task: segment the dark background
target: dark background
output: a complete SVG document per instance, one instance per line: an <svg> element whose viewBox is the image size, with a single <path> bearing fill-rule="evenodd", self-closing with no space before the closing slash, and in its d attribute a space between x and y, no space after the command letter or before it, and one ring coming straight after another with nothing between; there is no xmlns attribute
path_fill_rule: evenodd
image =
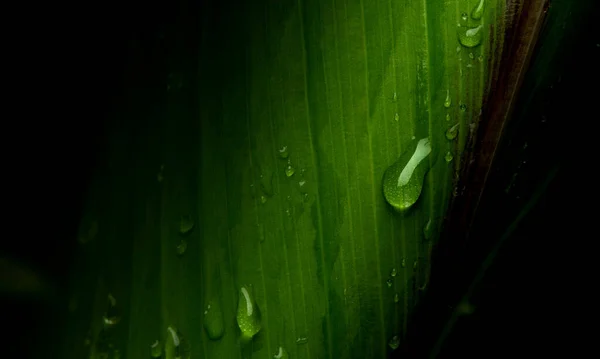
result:
<svg viewBox="0 0 600 359"><path fill-rule="evenodd" d="M209 32L211 21L227 21L225 15L232 4L191 3L182 0L166 2L112 1L82 6L57 5L50 9L38 9L20 24L29 31L15 29L7 44L10 65L5 68L6 101L4 133L5 159L5 229L0 253L19 260L53 285L54 293L42 298L3 295L0 299L3 322L9 333L6 350L15 357L37 357L44 352L51 357L52 348L35 348L37 343L47 343L50 338L60 339L61 316L55 301L66 291L83 200L96 161L105 149L110 114L127 106L123 99L134 84L143 85L146 77L162 76L169 61L186 44L198 44L201 35L220 36ZM571 243L578 241L581 206L587 189L581 181L582 169L572 154L572 148L584 148L581 143L592 118L598 119L598 93L595 69L599 63L598 6L586 1L555 1L550 9L531 63L533 69L525 78L513 118L506 130L487 192L488 200L478 213L475 235L460 253L461 262L438 255L434 263L430 292L414 315L410 345L397 352L398 357L426 358L439 340L442 329L470 284L474 289L470 299L475 312L458 320L440 347L439 357L507 357L516 354L533 355L552 348L547 342L566 343L556 323L569 313L561 299L572 278L568 271L572 259L567 253ZM493 248L497 249L486 274L473 283L482 263ZM176 44L158 40L161 34L178 35L183 42ZM458 268L450 274L440 271L449 260ZM195 49L189 55L198 56Z"/></svg>

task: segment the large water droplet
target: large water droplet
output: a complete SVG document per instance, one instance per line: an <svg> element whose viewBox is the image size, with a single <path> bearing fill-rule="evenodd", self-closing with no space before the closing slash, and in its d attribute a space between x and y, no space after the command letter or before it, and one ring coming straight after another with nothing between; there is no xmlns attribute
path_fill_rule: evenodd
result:
<svg viewBox="0 0 600 359"><path fill-rule="evenodd" d="M449 108L451 105L451 99L450 94L448 89L447 91L447 95L445 100L444 105L445 108Z"/></svg>
<svg viewBox="0 0 600 359"><path fill-rule="evenodd" d="M277 351L273 356L274 359L289 359L289 355L286 350L282 347L280 346Z"/></svg>
<svg viewBox="0 0 600 359"><path fill-rule="evenodd" d="M162 355L162 346L158 339L150 346L151 359L152 358L160 358Z"/></svg>
<svg viewBox="0 0 600 359"><path fill-rule="evenodd" d="M238 326L241 332L241 341L244 343L251 341L254 336L261 330L261 316L260 311L254 300L251 292L251 288L245 287L241 287L239 295L239 299L236 318Z"/></svg>
<svg viewBox="0 0 600 359"><path fill-rule="evenodd" d="M209 339L214 340L218 340L223 336L224 332L224 317L221 308L219 300L212 300L208 302L207 308L205 312L204 319L204 328L206 332Z"/></svg>
<svg viewBox="0 0 600 359"><path fill-rule="evenodd" d="M461 45L465 47L471 48L480 45L482 38L482 33L483 25L478 26L473 28L462 27L458 28L458 38Z"/></svg>
<svg viewBox="0 0 600 359"><path fill-rule="evenodd" d="M485 0L480 0L480 1L476 7L474 8L473 9L471 13L471 18L475 20L480 20L482 17L484 12L485 6Z"/></svg>
<svg viewBox="0 0 600 359"><path fill-rule="evenodd" d="M400 344L400 340L398 336L396 335L389 340L388 344L391 349L394 350L398 348Z"/></svg>
<svg viewBox="0 0 600 359"><path fill-rule="evenodd" d="M453 126L447 129L445 135L448 140L452 140L456 138L458 133L459 124L458 123Z"/></svg>
<svg viewBox="0 0 600 359"><path fill-rule="evenodd" d="M412 141L405 152L399 158L399 159L386 170L383 177L383 190L386 201L397 211L403 211L411 208L418 199L422 191L425 176L431 167L435 158L432 154L433 150L429 138L425 138Z"/></svg>
<svg viewBox="0 0 600 359"><path fill-rule="evenodd" d="M183 235L184 235L190 232L194 227L194 223L193 219L191 215L182 215L180 219L179 232Z"/></svg>
<svg viewBox="0 0 600 359"><path fill-rule="evenodd" d="M448 163L452 161L453 160L453 156L451 152L449 151L448 151L445 156L444 158L447 163L448 161Z"/></svg>
<svg viewBox="0 0 600 359"><path fill-rule="evenodd" d="M282 148L278 150L279 157L283 159L287 159L289 156L289 154L287 146L283 146Z"/></svg>
<svg viewBox="0 0 600 359"><path fill-rule="evenodd" d="M186 252L187 248L187 242L185 239L181 239L177 246L176 247L176 252L178 256L182 256Z"/></svg>

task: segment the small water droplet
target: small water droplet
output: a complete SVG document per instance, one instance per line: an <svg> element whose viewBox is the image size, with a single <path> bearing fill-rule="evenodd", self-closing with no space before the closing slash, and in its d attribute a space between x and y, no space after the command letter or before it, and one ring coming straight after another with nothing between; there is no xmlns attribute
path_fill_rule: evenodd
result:
<svg viewBox="0 0 600 359"><path fill-rule="evenodd" d="M447 163L448 161L448 163L452 161L453 160L453 156L451 152L449 151L448 151L445 156L444 158Z"/></svg>
<svg viewBox="0 0 600 359"><path fill-rule="evenodd" d="M179 243L176 247L176 251L179 256L181 256L186 252L187 248L187 242L185 239L181 239Z"/></svg>
<svg viewBox="0 0 600 359"><path fill-rule="evenodd" d="M432 235L432 221L430 217L428 221L425 225L423 229L423 232L425 240L429 241L431 239Z"/></svg>
<svg viewBox="0 0 600 359"><path fill-rule="evenodd" d="M299 186L301 187L305 185L306 181L304 180L303 180L299 182Z"/></svg>
<svg viewBox="0 0 600 359"><path fill-rule="evenodd" d="M447 94L446 98L444 102L444 106L445 108L449 108L451 105L451 99L450 95L449 90L447 90Z"/></svg>
<svg viewBox="0 0 600 359"><path fill-rule="evenodd" d="M157 180L160 184L164 179L163 175L162 173L158 173L160 174L157 174Z"/></svg>
<svg viewBox="0 0 600 359"><path fill-rule="evenodd" d="M389 340L388 344L391 349L394 350L398 348L400 344L400 340L398 336L396 335Z"/></svg>
<svg viewBox="0 0 600 359"><path fill-rule="evenodd" d="M393 283L392 279L390 278L388 278L386 282L388 287L391 288Z"/></svg>
<svg viewBox="0 0 600 359"><path fill-rule="evenodd" d="M399 114L397 113L395 113L394 119L397 123L399 120Z"/></svg>
<svg viewBox="0 0 600 359"><path fill-rule="evenodd" d="M448 140L453 140L457 137L459 125L458 123L453 126L447 129L445 135Z"/></svg>
<svg viewBox="0 0 600 359"><path fill-rule="evenodd" d="M467 64L466 67L468 68L472 68L473 67L472 64Z"/></svg>
<svg viewBox="0 0 600 359"><path fill-rule="evenodd" d="M413 269L416 269L418 264L418 261L416 260L414 260L413 265Z"/></svg>
<svg viewBox="0 0 600 359"><path fill-rule="evenodd" d="M118 309L116 300L110 292L108 295L108 302L107 309L103 317L104 328L109 328L113 327L120 322L121 317Z"/></svg>
<svg viewBox="0 0 600 359"><path fill-rule="evenodd" d="M394 302L397 303L399 302L400 298L399 293L395 293L394 298Z"/></svg>
<svg viewBox="0 0 600 359"><path fill-rule="evenodd" d="M189 215L185 215L181 216L180 220L179 229L180 234L184 235L189 233L194 227L194 222L192 216L188 214Z"/></svg>
<svg viewBox="0 0 600 359"><path fill-rule="evenodd" d="M297 344L304 344L308 343L308 338L306 337L298 337L296 341Z"/></svg>
<svg viewBox="0 0 600 359"><path fill-rule="evenodd" d="M462 21L467 21L468 19L468 14L466 13L462 13L461 16Z"/></svg>
<svg viewBox="0 0 600 359"><path fill-rule="evenodd" d="M459 107L461 111L465 112L467 108L467 106L468 105L464 104L461 103Z"/></svg>
<svg viewBox="0 0 600 359"><path fill-rule="evenodd" d="M285 211L287 216L290 217L291 215L291 213L289 209L286 209Z"/></svg>
<svg viewBox="0 0 600 359"><path fill-rule="evenodd" d="M411 140L415 140L416 138L417 137L413 135L411 138Z"/></svg>
<svg viewBox="0 0 600 359"><path fill-rule="evenodd" d="M278 150L279 157L283 159L287 159L289 156L289 154L287 146L283 146L282 148Z"/></svg>
<svg viewBox="0 0 600 359"><path fill-rule="evenodd" d="M267 197L263 195L261 195L260 197L260 201L263 205L264 204L267 202Z"/></svg>
<svg viewBox="0 0 600 359"><path fill-rule="evenodd" d="M456 51L458 54L461 50L461 47L459 46L457 46Z"/></svg>
<svg viewBox="0 0 600 359"><path fill-rule="evenodd" d="M474 8L473 9L471 13L471 18L475 20L479 20L482 18L485 8L485 0L480 0L480 1L476 7Z"/></svg>
<svg viewBox="0 0 600 359"><path fill-rule="evenodd" d="M390 276L393 277L395 277L397 274L397 272L395 268L392 268L391 273L390 271Z"/></svg>
<svg viewBox="0 0 600 359"><path fill-rule="evenodd" d="M472 59L474 59L474 55L471 51L469 54L469 58Z"/></svg>
<svg viewBox="0 0 600 359"><path fill-rule="evenodd" d="M483 25L478 26L473 28L462 27L458 29L458 37L459 43L463 46L468 48L472 48L477 46L481 44L482 38L482 33Z"/></svg>
<svg viewBox="0 0 600 359"><path fill-rule="evenodd" d="M393 100L396 101L397 99L397 94L395 91L393 94Z"/></svg>
<svg viewBox="0 0 600 359"><path fill-rule="evenodd" d="M295 170L290 163L288 165L285 170L285 173L287 177L290 177L294 175L295 171Z"/></svg>
<svg viewBox="0 0 600 359"><path fill-rule="evenodd" d="M481 55L478 56L478 61L481 62L483 61L483 56Z"/></svg>
<svg viewBox="0 0 600 359"><path fill-rule="evenodd" d="M406 258L403 257L401 261L401 267L404 268L406 267Z"/></svg>
<svg viewBox="0 0 600 359"><path fill-rule="evenodd" d="M446 116L446 121L450 121L451 118L449 113L447 113Z"/></svg>

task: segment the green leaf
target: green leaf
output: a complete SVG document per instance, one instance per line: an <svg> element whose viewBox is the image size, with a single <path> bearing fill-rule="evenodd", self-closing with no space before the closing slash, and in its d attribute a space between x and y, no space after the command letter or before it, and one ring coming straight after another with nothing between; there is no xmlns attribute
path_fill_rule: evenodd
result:
<svg viewBox="0 0 600 359"><path fill-rule="evenodd" d="M189 340L193 358L268 358L281 352L293 358L384 358L390 350L389 338L405 336L409 314L428 284L431 248L439 232L465 148L475 133L487 79L495 61L490 50L503 44L491 29L502 15L502 0L486 1L482 16L461 20L461 13L473 13L480 1L397 1L309 0L293 2L248 3L243 11L223 12L228 21L212 23L201 45L200 82L195 78L198 66L186 57L186 45L173 45L177 58L171 61L171 72L177 75L177 86L169 86L165 102L147 104L153 90L142 90L130 99L144 121L141 129L134 121L114 130L110 158L117 165L106 170L108 181L89 196L104 200L106 215L97 223L110 223L111 230L99 229L95 255L118 264L90 266L91 274L105 279L129 309L121 327L115 328L115 343L130 358L147 358L147 349L157 339L164 343L170 325ZM428 138L433 149L414 170L419 179L406 188L393 188L411 156L403 158L414 140ZM385 200L384 178L386 170L397 178L389 183L390 191L410 200L409 211L399 213ZM261 318L242 318L247 300L241 289L252 287L252 303L260 310ZM178 257L175 249L184 234L188 244L185 253ZM218 318L203 316L209 305L218 309ZM458 130L457 141L446 140L447 129ZM449 164L440 157L450 152L457 158ZM130 249L110 252L113 246ZM250 343L239 346L241 336ZM220 33L227 38L209 37Z"/></svg>

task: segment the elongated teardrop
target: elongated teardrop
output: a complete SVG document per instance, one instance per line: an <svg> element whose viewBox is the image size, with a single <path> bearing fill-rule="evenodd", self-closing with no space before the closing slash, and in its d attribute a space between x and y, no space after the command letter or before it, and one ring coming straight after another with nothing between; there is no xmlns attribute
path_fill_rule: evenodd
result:
<svg viewBox="0 0 600 359"><path fill-rule="evenodd" d="M204 328L206 332L209 339L214 340L218 340L223 336L224 332L224 318L220 303L218 300L210 300L204 313Z"/></svg>
<svg viewBox="0 0 600 359"><path fill-rule="evenodd" d="M431 167L435 158L433 155L432 146L429 138L423 138L421 139L416 139L409 145L407 149L399 158L399 159L386 170L383 177L383 190L386 201L397 211L403 211L412 207L418 199L422 191L425 176Z"/></svg>
<svg viewBox="0 0 600 359"><path fill-rule="evenodd" d="M252 339L261 329L261 316L260 311L253 298L250 290L246 287L241 287L239 295L239 299L236 320L241 332L241 339L242 343L246 343L252 340Z"/></svg>

